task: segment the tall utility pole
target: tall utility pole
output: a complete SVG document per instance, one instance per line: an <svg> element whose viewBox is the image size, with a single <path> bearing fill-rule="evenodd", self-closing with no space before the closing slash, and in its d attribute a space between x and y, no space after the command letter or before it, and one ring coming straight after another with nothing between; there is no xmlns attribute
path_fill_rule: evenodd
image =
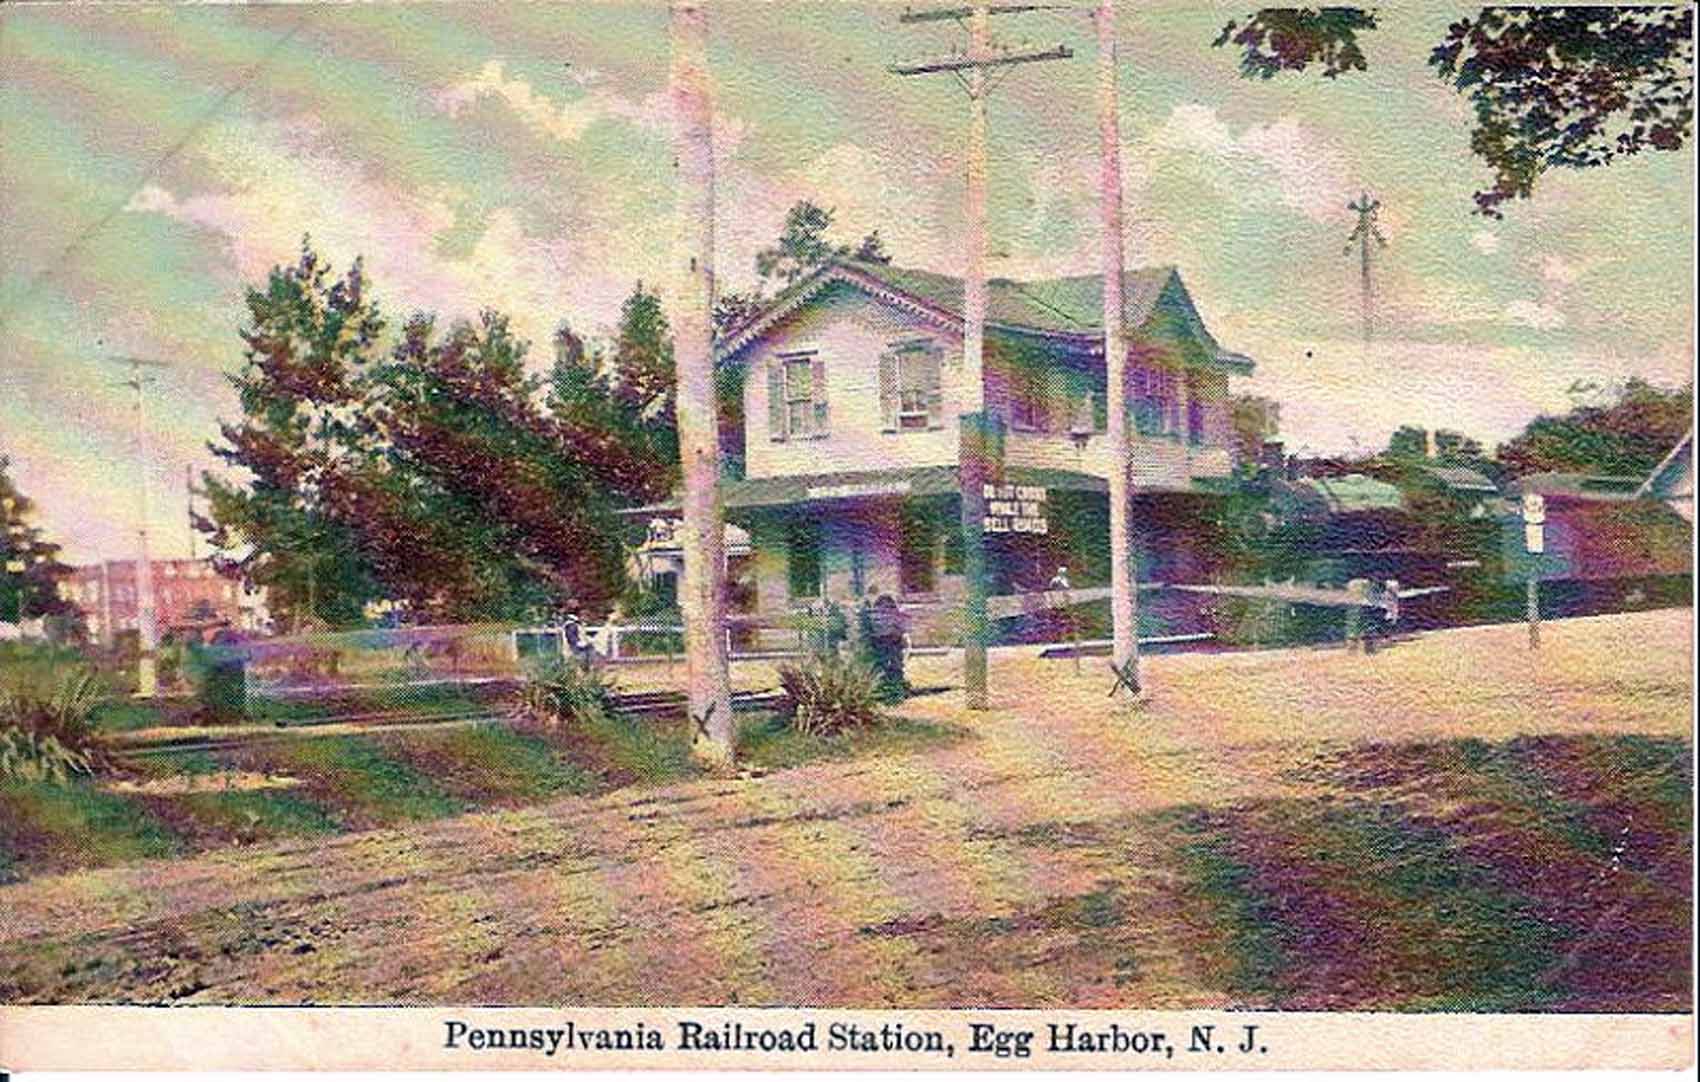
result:
<svg viewBox="0 0 1700 1082"><path fill-rule="evenodd" d="M157 619L149 545L150 489L148 471L149 459L145 406L145 386L155 380L142 372L144 368L163 369L171 367L162 362L133 357L112 358L113 363L128 366L131 375L121 383L135 391L135 415L139 467L136 582L138 610L139 654L137 676L137 697L151 698L158 694L156 656L158 641Z"/></svg>
<svg viewBox="0 0 1700 1082"><path fill-rule="evenodd" d="M985 406L983 366L986 298L985 268L987 244L987 102L993 71L1019 64L1065 59L1074 54L1065 46L1036 50L1011 49L995 42L990 35L990 16L1046 10L1056 5L980 3L962 7L919 12L907 11L899 18L905 24L949 20L964 26L969 37L966 51L919 63L892 66L889 70L901 76L949 73L962 85L971 105L965 152L965 237L963 321L963 383L969 396L962 416L959 467L961 524L964 546L964 675L966 706L973 711L987 709L988 573L984 533L987 483L1000 478L1003 418Z"/></svg>
<svg viewBox="0 0 1700 1082"><path fill-rule="evenodd" d="M683 481L681 546L683 558L681 605L685 631L688 707L693 729L693 755L715 768L730 765L734 750L727 649L723 515L719 489L720 461L713 350L714 159L712 133L713 109L707 51L707 21L701 0L672 0L670 7L671 59L670 79L677 177L671 299L668 313L674 336L678 422Z"/></svg>
<svg viewBox="0 0 1700 1082"><path fill-rule="evenodd" d="M1111 556L1111 603L1114 664L1138 691L1138 588L1132 524L1132 446L1128 430L1126 362L1128 350L1124 327L1124 244L1115 8L1114 0L1101 0L1095 16L1098 31L1101 243L1103 290L1103 326L1107 381L1106 409L1110 456L1108 498Z"/></svg>
<svg viewBox="0 0 1700 1082"><path fill-rule="evenodd" d="M1362 320L1362 334L1366 352L1372 336L1373 302L1370 251L1370 242L1372 238L1383 248L1388 244L1376 224L1377 214L1381 202L1371 199L1364 191L1357 202L1348 203L1347 208L1358 215L1358 222L1348 241L1345 251L1350 254L1355 241L1360 253Z"/></svg>

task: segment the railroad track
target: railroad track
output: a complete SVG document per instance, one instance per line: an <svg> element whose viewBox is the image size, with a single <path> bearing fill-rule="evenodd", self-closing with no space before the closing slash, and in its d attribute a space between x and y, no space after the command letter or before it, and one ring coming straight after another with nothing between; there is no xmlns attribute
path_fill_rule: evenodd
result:
<svg viewBox="0 0 1700 1082"><path fill-rule="evenodd" d="M117 746L108 752L113 759L126 760L166 754L211 753L317 736L314 731L338 725L360 731L379 731L498 723L508 720L508 713L483 709L433 713L393 712L342 715L305 719L274 719L269 725L263 720L256 721L245 731L210 738L187 732L184 736L129 746ZM665 691L617 693L611 698L614 714L633 720L651 720L684 715L687 701L684 693ZM784 700L785 693L774 688L751 692L734 692L732 705L735 713L773 708Z"/></svg>

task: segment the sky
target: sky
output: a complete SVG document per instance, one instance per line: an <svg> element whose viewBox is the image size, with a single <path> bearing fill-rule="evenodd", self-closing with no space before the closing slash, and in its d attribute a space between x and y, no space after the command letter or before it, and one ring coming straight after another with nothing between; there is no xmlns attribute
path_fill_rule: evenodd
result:
<svg viewBox="0 0 1700 1082"><path fill-rule="evenodd" d="M149 388L150 528L158 555L188 554L184 472L217 466L206 445L238 410L225 375L241 366L242 291L296 256L303 234L340 269L359 255L393 328L414 309L453 319L489 306L509 313L541 366L555 324L606 335L633 283L660 281L672 206L665 5L431 3L315 6L10 6L0 9L0 451L73 563L131 554L141 468L131 401L108 357L141 356L171 363ZM1256 376L1235 387L1279 399L1288 448L1323 453L1376 449L1403 422L1455 428L1493 445L1539 413L1567 409L1572 383L1642 377L1673 385L1690 378L1694 345L1694 152L1646 154L1603 169L1549 174L1499 222L1474 216L1471 195L1490 179L1469 150L1470 106L1426 68L1426 54L1465 9L1443 4L1383 6L1381 28L1364 39L1371 69L1332 82L1308 73L1269 81L1240 79L1232 51L1209 46L1235 8L1161 3L1120 4L1121 115L1129 264L1177 266L1216 338L1259 362ZM722 289L752 286L754 257L799 198L834 209L843 241L877 228L899 264L960 272L965 98L949 76L895 77L887 66L949 50L959 37L953 24L900 25L898 5L727 2L710 6ZM1094 33L1083 11L999 17L1000 39L1075 48L1072 60L1014 68L991 97L990 274L1014 278L1098 270ZM1358 262L1344 250L1355 219L1345 204L1366 189L1379 201L1387 248L1376 253L1377 336L1366 352L1358 331Z"/></svg>

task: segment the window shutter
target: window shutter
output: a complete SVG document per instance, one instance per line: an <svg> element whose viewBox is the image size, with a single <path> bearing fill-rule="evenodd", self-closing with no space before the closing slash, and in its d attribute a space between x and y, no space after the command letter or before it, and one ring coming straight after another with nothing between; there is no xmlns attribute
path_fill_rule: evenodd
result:
<svg viewBox="0 0 1700 1082"><path fill-rule="evenodd" d="M770 440L780 442L786 440L786 406L784 388L784 373L782 361L777 357L769 359L767 385L769 430Z"/></svg>
<svg viewBox="0 0 1700 1082"><path fill-rule="evenodd" d="M929 427L934 429L943 428L943 411L941 369L939 352L935 349L925 352L928 421Z"/></svg>
<svg viewBox="0 0 1700 1082"><path fill-rule="evenodd" d="M818 437L827 435L829 421L827 387L823 359L817 353L811 360L811 391L814 401L814 435Z"/></svg>
<svg viewBox="0 0 1700 1082"><path fill-rule="evenodd" d="M879 362L879 388L882 431L895 432L898 426L898 394L897 390L898 370L898 359L895 353L886 353L881 356Z"/></svg>

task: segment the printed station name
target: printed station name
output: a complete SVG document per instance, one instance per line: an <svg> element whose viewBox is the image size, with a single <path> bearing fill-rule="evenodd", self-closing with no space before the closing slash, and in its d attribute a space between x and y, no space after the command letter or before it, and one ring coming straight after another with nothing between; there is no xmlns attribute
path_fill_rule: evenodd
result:
<svg viewBox="0 0 1700 1082"><path fill-rule="evenodd" d="M689 1053L793 1053L840 1052L956 1056L959 1044L947 1031L909 1027L895 1021L875 1025L840 1020L825 1024L810 1021L791 1026L759 1027L736 1021L714 1024L679 1019L672 1029L673 1041L668 1041L669 1028L639 1022L628 1026L586 1027L569 1020L561 1027L486 1027L453 1020L445 1022L444 1049L480 1052L507 1050L537 1052L549 1057L562 1053L638 1053L675 1051ZM1000 1058L1031 1058L1036 1048L1052 1055L1105 1054L1174 1058L1177 1053L1267 1054L1256 1024L1240 1024L1237 1039L1218 1035L1216 1025L1193 1025L1184 1043L1172 1042L1168 1031L1110 1024L1051 1023L1034 1029L969 1021L960 1036L965 1053Z"/></svg>

